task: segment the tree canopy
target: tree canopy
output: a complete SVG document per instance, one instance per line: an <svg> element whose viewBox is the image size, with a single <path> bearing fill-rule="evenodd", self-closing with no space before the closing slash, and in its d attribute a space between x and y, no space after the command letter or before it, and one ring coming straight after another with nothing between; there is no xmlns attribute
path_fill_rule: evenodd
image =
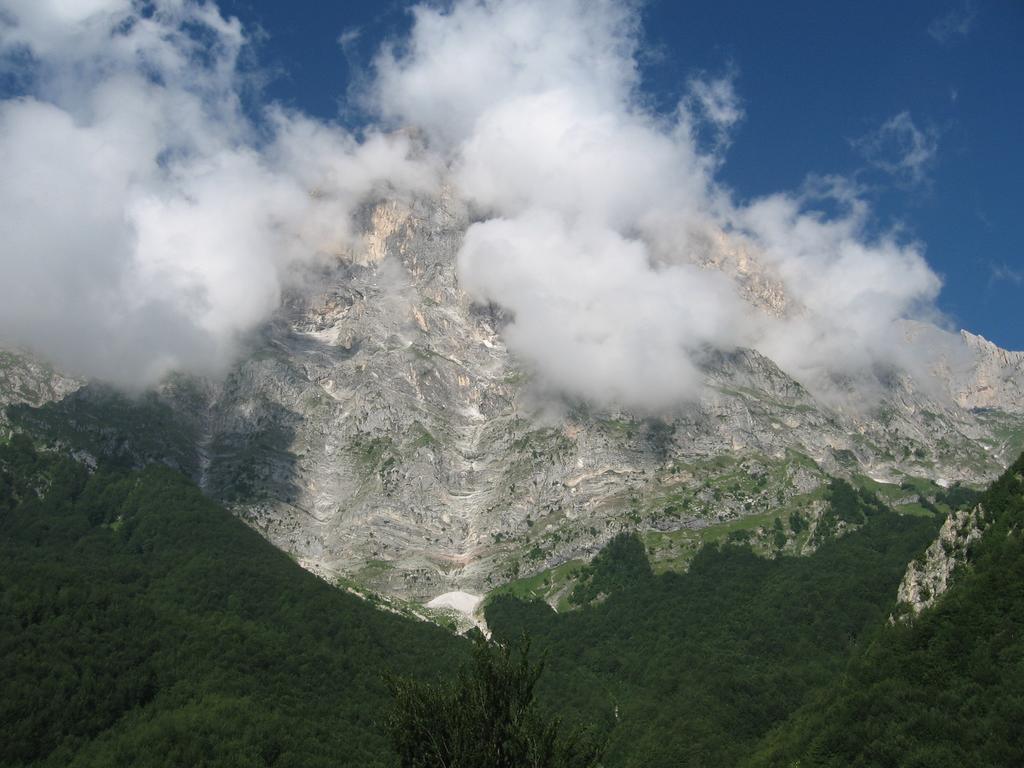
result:
<svg viewBox="0 0 1024 768"><path fill-rule="evenodd" d="M391 684L396 702L388 727L404 768L591 768L597 765L603 750L603 741L577 728L563 735L560 720L545 714L538 708L534 694L536 684L543 671L543 663L533 664L529 658L529 642L525 639L516 647L491 643L478 634L475 644L471 666L462 670L454 682L431 684L408 678L392 679Z"/></svg>

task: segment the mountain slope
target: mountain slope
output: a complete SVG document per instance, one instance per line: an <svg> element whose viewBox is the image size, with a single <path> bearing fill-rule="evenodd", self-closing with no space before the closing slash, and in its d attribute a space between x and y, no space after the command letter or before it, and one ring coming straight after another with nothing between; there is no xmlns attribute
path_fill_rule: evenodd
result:
<svg viewBox="0 0 1024 768"><path fill-rule="evenodd" d="M1024 760L1024 741L1019 724L1024 721L1024 455L981 498L984 533L969 546L947 592L917 616L885 627L855 656L840 683L804 707L778 730L749 764L755 766L916 766L931 768L1020 765Z"/></svg>
<svg viewBox="0 0 1024 768"><path fill-rule="evenodd" d="M894 515L874 498L839 481L831 483L822 520L864 521L842 538L825 537L808 557L759 558L740 540L704 547L685 574L654 574L636 535L620 535L579 573L571 599L581 609L558 615L546 603L495 596L485 617L498 638L514 641L526 629L549 661L539 690L544 709L596 724L611 735L607 766L758 765L1010 765L1024 754L1018 730L1022 689L1024 456L980 500L985 533L965 550L967 561L939 601L912 620L886 625L901 577L935 534L940 516ZM0 702L0 766L394 765L379 724L388 699L380 676L388 671L434 679L466 660L467 644L430 625L387 613L305 572L167 468L86 470L80 463L36 451L23 436L0 445L0 672L6 684Z"/></svg>
<svg viewBox="0 0 1024 768"><path fill-rule="evenodd" d="M176 378L139 402L116 398L91 385L42 412L20 404L10 418L19 427L93 454L114 452L139 465L152 460L169 461L310 570L357 580L379 591L424 601L454 589L482 593L512 578L591 556L620 530L679 532L759 515L788 517L823 488L831 475L868 477L894 484L920 477L939 484L988 482L1024 447L1023 359L966 333L962 338L927 325L907 323L903 343L931 363L927 373L885 368L811 384L798 381L757 350L707 351L699 359L706 385L697 400L664 412L643 414L574 400L552 391L506 348L502 333L509 320L499 307L473 304L460 285L456 258L470 218L452 197L382 202L363 209L364 246L342 254L305 279L222 382ZM723 235L694 257L699 265L724 272L750 304L772 314L800 311L786 301L785 286L751 253L738 249Z"/></svg>
<svg viewBox="0 0 1024 768"><path fill-rule="evenodd" d="M759 559L742 543L705 548L693 561L687 574L652 575L642 544L634 537L620 536L582 571L570 601L584 604L581 610L556 615L543 601L524 601L505 595L491 598L486 619L497 637L511 639L526 630L549 664L541 695L605 725L611 733L608 766L750 766L782 768L998 766L1020 765L1024 759L1024 741L1019 730L1024 705L1024 455L981 496L977 514L982 535L949 552L959 562L946 592L918 614L897 605L897 583L925 559L925 547L941 518L898 517L845 492L830 494L835 514L849 516L851 498L868 521L860 530L827 542L806 558Z"/></svg>
<svg viewBox="0 0 1024 768"><path fill-rule="evenodd" d="M141 472L102 469L90 475L78 462L36 452L19 438L0 448L0 676L5 682L0 704L0 766L95 766L385 766L395 762L380 723L390 699L380 675L387 672L436 678L469 656L464 643L431 624L386 613L308 573L210 501L181 476L155 465Z"/></svg>
<svg viewBox="0 0 1024 768"><path fill-rule="evenodd" d="M481 593L513 576L591 555L621 529L674 530L761 513L790 514L791 499L827 482L827 474L860 473L897 483L908 474L943 482L985 482L1005 467L1023 432L1018 370L983 345L963 346L956 337L930 332L912 343L946 348L943 391L898 371L881 374L885 387L874 402L861 402L859 381L837 381L838 395L826 401L755 350L708 351L702 362L706 385L698 401L658 415L641 414L581 403L551 393L507 350L501 333L507 319L498 307L474 305L460 286L456 256L469 219L452 201L445 199L372 205L365 210L366 245L315 277L315 292L295 295L248 357L208 399L205 489L228 502L274 542L317 571L352 576L382 591L425 600L456 588ZM732 272L755 303L780 290L749 254L741 266L723 258L708 267ZM725 475L764 477L760 486L730 488ZM794 466L793 451L812 460ZM664 499L689 498L689 509ZM732 467L712 468L724 456Z"/></svg>
<svg viewBox="0 0 1024 768"><path fill-rule="evenodd" d="M812 556L761 559L740 543L703 548L685 574L652 575L643 546L634 537L620 537L591 564L571 599L585 604L581 610L558 614L542 601L525 602L506 596L494 597L485 612L495 637L513 639L528 631L538 652L547 653L547 671L541 685L542 698L610 729L606 766L735 766L755 749L761 738L818 690L834 682L863 638L885 620L907 562L920 553L936 531L938 521L862 506L869 522L856 532L825 542Z"/></svg>

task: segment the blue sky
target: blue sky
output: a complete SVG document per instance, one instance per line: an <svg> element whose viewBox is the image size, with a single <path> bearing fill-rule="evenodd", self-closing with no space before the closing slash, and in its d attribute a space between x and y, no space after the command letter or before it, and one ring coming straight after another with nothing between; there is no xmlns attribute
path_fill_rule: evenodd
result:
<svg viewBox="0 0 1024 768"><path fill-rule="evenodd" d="M930 264L945 279L939 305L952 321L1009 348L1024 349L1024 329L1018 307L1024 292L1024 223L1018 184L1024 176L1024 45L1024 4L1007 0L988 2L753 3L728 0L697 5L653 0L644 6L643 76L646 96L662 109L672 110L693 74L732 74L746 116L737 127L718 176L742 201L781 190L798 190L808 176L839 174L856 181L872 203L877 228L900 227L906 237L921 241ZM270 78L263 95L323 118L359 123L358 111L347 98L348 89L366 70L382 39L403 35L409 28L408 3L221 0L221 9L264 32L254 56ZM348 32L346 47L338 42Z"/></svg>

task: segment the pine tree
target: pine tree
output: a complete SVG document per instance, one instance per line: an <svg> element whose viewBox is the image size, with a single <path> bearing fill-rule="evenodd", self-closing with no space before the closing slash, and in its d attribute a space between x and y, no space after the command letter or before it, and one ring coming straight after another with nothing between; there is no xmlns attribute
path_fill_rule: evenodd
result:
<svg viewBox="0 0 1024 768"><path fill-rule="evenodd" d="M543 670L543 663L533 664L529 661L529 642L524 639L516 649L489 642L479 635L475 641L472 665L462 671L453 683L433 685L405 678L388 680L397 701L387 726L404 768L593 768L598 765L604 748L604 742L578 728L563 736L559 719L545 718L537 709L534 699L534 688Z"/></svg>

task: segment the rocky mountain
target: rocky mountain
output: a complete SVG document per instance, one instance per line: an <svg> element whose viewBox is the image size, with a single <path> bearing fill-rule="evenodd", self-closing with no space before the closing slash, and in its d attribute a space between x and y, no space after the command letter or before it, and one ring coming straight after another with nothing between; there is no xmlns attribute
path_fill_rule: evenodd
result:
<svg viewBox="0 0 1024 768"><path fill-rule="evenodd" d="M508 352L501 335L508 318L500 307L475 305L459 286L456 256L470 218L462 207L446 196L436 200L386 201L364 207L362 247L344 253L304 279L222 382L175 378L143 402L163 413L136 423L138 451L160 454L162 440L176 465L306 567L330 578L343 577L384 592L425 602L448 591L484 592L504 582L591 555L621 529L666 534L650 545L653 560L685 559L686 533L743 521L756 528L781 517L788 547L797 547L803 518L813 525L825 479L836 474L894 486L919 478L938 486L981 483L997 475L1024 445L1024 354L1007 352L976 336L907 323L907 341L936 349L928 380L895 369L870 372L879 391L859 398L860 382L836 378L829 396L811 390L754 349L707 350L700 362L707 382L699 399L668 412L641 414L598 407L553 394ZM732 277L751 303L775 314L790 311L783 287L748 251L717 235L697 261ZM6 402L58 401L77 385L68 378L26 373L8 361L2 385L35 393ZM91 385L63 401L62 408L131 408ZM78 434L97 432L86 418L74 418Z"/></svg>

